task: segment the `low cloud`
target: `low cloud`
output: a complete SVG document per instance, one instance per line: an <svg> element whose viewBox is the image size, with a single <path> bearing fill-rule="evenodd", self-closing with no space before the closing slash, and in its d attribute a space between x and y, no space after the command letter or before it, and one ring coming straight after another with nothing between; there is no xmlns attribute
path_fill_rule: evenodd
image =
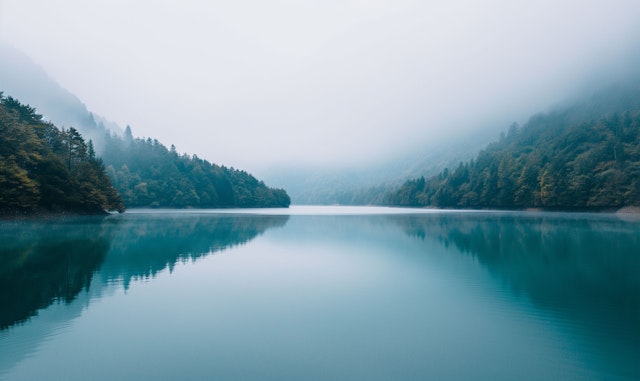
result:
<svg viewBox="0 0 640 381"><path fill-rule="evenodd" d="M349 1L307 2L289 1L187 2L65 1L7 0L2 8L3 39L28 53L65 87L80 97L93 110L124 125L131 124L136 135L153 137L211 161L249 169L285 163L354 163L376 160L499 124L503 127L570 96L596 74L605 78L635 46L640 8L635 1L531 1L514 3L500 0L481 2L458 0L439 4L405 1Z"/></svg>

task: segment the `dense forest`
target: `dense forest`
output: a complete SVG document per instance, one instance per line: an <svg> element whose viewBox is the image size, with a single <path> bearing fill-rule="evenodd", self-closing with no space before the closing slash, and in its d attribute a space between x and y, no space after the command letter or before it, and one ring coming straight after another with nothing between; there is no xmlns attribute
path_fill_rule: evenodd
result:
<svg viewBox="0 0 640 381"><path fill-rule="evenodd" d="M514 123L506 134L502 134L500 140L491 144L479 153L475 159L462 163L453 170L446 169L437 175L426 179L422 177L408 181L397 190L388 194L385 199L385 204L400 206L421 206L467 208L510 208L581 209L611 209L633 205L640 205L640 108L635 104L620 111L593 115L594 110L606 109L601 102L597 104L586 104L534 116L522 127ZM611 101L611 97L599 98L604 99ZM631 103L626 96L627 106Z"/></svg>
<svg viewBox="0 0 640 381"><path fill-rule="evenodd" d="M102 160L96 156L92 142L86 142L75 128L60 129L43 119L32 107L24 105L11 97L5 97L0 91L0 214L22 214L40 212L100 213L109 210L124 211L124 206L118 193L112 184Z"/></svg>
<svg viewBox="0 0 640 381"><path fill-rule="evenodd" d="M197 207L201 208L224 207L288 207L291 200L284 190L270 188L247 172L213 164L194 155L178 154L173 146L169 150L157 140L134 138L128 126L122 137L103 129L104 134L100 138L100 158L91 140L87 142L76 128L60 129L43 119L34 109L0 93L0 215L40 212L98 213L107 210L124 211L124 207Z"/></svg>
<svg viewBox="0 0 640 381"><path fill-rule="evenodd" d="M121 195L127 207L189 207L202 208L235 207L288 207L291 199L284 190L270 188L247 172L214 164L193 155L179 154L173 145L169 149L158 141L150 139L134 138L128 125L122 137L110 134L106 135L102 156L107 166L107 171Z"/></svg>

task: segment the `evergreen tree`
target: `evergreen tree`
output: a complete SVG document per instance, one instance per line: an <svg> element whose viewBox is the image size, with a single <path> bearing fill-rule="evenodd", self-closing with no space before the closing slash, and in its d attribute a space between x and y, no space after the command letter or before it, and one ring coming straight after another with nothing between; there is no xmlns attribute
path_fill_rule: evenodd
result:
<svg viewBox="0 0 640 381"><path fill-rule="evenodd" d="M85 213L99 213L109 210L125 211L118 193L111 184L101 160L95 157L92 144L87 145L78 131L73 128L61 130L43 120L32 107L21 104L11 97L4 97L0 92L0 214L48 211L56 212L65 211Z"/></svg>

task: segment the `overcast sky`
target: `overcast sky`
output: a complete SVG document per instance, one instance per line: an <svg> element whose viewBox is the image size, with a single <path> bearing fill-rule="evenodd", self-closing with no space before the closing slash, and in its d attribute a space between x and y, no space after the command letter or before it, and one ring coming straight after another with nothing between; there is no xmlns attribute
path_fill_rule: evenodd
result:
<svg viewBox="0 0 640 381"><path fill-rule="evenodd" d="M155 137L166 145L175 144L180 152L195 153L214 162L250 170L280 163L355 163L378 159L416 145L426 146L448 135L479 129L489 123L505 123L524 118L563 99L595 72L629 50L640 33L640 3L636 0L522 0L451 0L445 1L373 0L182 1L83 0L0 0L0 38L27 53L64 87L76 95L93 111L124 126L131 125L135 136Z"/></svg>

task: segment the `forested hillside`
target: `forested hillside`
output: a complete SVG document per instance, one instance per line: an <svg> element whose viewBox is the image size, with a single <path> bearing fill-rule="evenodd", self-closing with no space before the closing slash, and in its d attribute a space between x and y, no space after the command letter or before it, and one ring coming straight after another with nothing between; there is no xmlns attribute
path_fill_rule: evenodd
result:
<svg viewBox="0 0 640 381"><path fill-rule="evenodd" d="M115 187L119 190L127 207L189 207L204 208L227 207L288 207L291 200L284 190L270 188L247 172L213 164L194 155L178 154L173 146L169 149L156 140L136 138L132 137L131 128L127 127L123 137L108 135L105 141L103 157L107 166L107 171L114 182Z"/></svg>
<svg viewBox="0 0 640 381"><path fill-rule="evenodd" d="M129 127L121 137L108 132L101 139L100 158L96 154L92 142L87 142L74 127L62 131L42 118L32 107L23 105L11 97L1 97L0 124L0 214L67 211L91 213L107 210L124 210L124 207L195 207L205 208L222 207L288 207L291 200L284 190L270 188L247 172L213 164L194 155L178 154L174 147L168 149L156 140L134 138Z"/></svg>
<svg viewBox="0 0 640 381"><path fill-rule="evenodd" d="M476 158L430 178L420 178L408 181L399 189L388 194L384 202L390 205L468 208L538 208L561 209L607 209L640 204L640 112L638 91L620 96L601 94L588 102L574 107L534 116L524 126L512 125L508 133L479 153ZM608 113L617 99L624 108ZM598 115L594 115L595 110L601 111ZM610 103L603 107L604 100Z"/></svg>
<svg viewBox="0 0 640 381"><path fill-rule="evenodd" d="M10 97L4 97L0 92L0 214L17 214L39 212L58 212L99 213L108 210L124 211L124 206L118 193L112 185L101 159L96 157L91 140L87 143L74 127L62 131L52 124L44 121L33 108L22 104Z"/></svg>

